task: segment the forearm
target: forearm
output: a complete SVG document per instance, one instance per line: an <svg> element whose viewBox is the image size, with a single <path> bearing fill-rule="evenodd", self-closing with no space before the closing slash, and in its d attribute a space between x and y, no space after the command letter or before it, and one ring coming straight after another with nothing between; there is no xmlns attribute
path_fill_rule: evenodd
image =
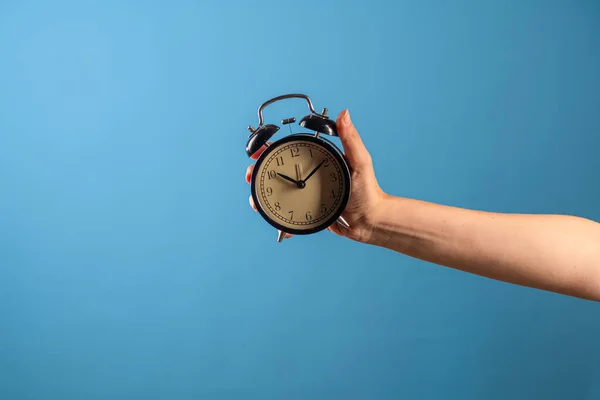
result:
<svg viewBox="0 0 600 400"><path fill-rule="evenodd" d="M502 281L600 301L600 224L582 218L558 215L540 215L506 214L470 210L385 195L378 213L374 218L371 243L426 261Z"/></svg>

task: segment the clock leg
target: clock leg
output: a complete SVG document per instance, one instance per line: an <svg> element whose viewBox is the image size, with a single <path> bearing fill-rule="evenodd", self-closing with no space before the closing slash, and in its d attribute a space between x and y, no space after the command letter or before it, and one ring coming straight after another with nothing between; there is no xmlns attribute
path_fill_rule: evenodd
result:
<svg viewBox="0 0 600 400"><path fill-rule="evenodd" d="M284 232L280 230L278 230L278 236L277 240L278 242L282 242L282 241L285 237L285 232Z"/></svg>
<svg viewBox="0 0 600 400"><path fill-rule="evenodd" d="M350 228L350 227L347 221L341 216L335 221L342 226L347 229Z"/></svg>

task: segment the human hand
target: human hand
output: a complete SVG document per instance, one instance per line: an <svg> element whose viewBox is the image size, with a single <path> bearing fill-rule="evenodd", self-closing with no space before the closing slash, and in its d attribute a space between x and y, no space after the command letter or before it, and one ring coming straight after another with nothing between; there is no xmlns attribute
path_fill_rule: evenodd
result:
<svg viewBox="0 0 600 400"><path fill-rule="evenodd" d="M371 157L352 121L348 111L344 110L338 116L336 122L339 137L343 147L344 154L351 170L352 187L349 200L343 215L344 219L349 223L350 228L346 228L336 223L331 225L328 230L338 235L360 242L367 243L371 241L378 208L385 195L379 186L375 175ZM253 163L246 169L246 181L250 183L254 165ZM266 147L262 146L251 158L257 159ZM252 209L257 210L250 195L249 200ZM288 233L285 237L292 237Z"/></svg>

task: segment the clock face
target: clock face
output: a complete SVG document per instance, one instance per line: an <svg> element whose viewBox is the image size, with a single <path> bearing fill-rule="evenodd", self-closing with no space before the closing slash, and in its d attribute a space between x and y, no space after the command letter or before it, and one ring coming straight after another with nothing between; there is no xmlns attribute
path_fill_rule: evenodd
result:
<svg viewBox="0 0 600 400"><path fill-rule="evenodd" d="M286 137L268 147L256 163L251 182L253 200L262 216L273 226L288 233L299 234L309 234L325 229L333 223L341 214L347 203L350 191L350 176L348 168L338 151L327 142L310 135L297 134Z"/></svg>

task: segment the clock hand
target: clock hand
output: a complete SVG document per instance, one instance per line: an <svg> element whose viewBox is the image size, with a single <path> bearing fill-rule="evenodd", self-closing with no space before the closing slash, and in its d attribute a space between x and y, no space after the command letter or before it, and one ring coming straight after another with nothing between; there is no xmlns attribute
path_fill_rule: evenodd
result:
<svg viewBox="0 0 600 400"><path fill-rule="evenodd" d="M297 181L301 181L301 169L300 171L301 166L299 164L295 164L296 177Z"/></svg>
<svg viewBox="0 0 600 400"><path fill-rule="evenodd" d="M303 181L305 182L319 169L326 160L327 159L324 159L313 169Z"/></svg>
<svg viewBox="0 0 600 400"><path fill-rule="evenodd" d="M295 180L287 176L280 173L278 173L276 174L287 180L297 185L298 185L298 181Z"/></svg>

